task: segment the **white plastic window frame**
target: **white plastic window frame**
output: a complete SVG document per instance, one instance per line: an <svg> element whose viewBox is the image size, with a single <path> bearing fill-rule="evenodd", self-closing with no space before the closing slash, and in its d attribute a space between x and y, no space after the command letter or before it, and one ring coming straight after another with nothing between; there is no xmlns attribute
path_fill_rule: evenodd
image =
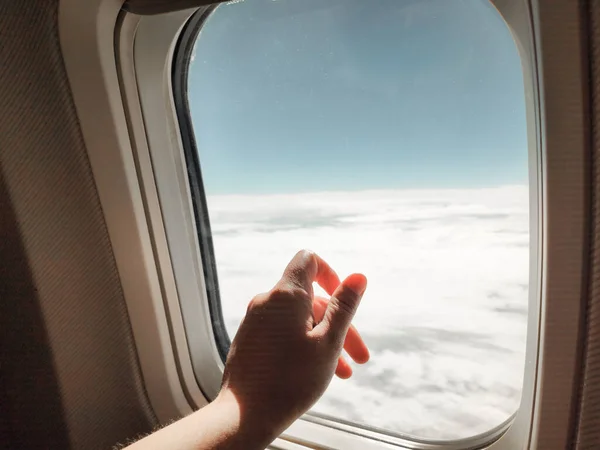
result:
<svg viewBox="0 0 600 450"><path fill-rule="evenodd" d="M223 366L215 343L206 295L197 235L171 85L173 49L183 26L195 10L143 17L120 12L122 0L60 0L59 29L64 60L123 289L145 385L152 407L162 423L204 406L218 392ZM530 155L531 239L530 294L525 373L521 404L513 419L486 434L451 443L420 441L407 436L385 434L344 423L306 416L296 422L270 447L282 449L449 449L565 449L570 438L578 371L579 338L585 289L586 219L590 211L586 194L588 149L586 139L585 68L582 62L581 13L577 2L566 0L551 2L520 0L493 0L511 30L521 56L524 74Z"/></svg>

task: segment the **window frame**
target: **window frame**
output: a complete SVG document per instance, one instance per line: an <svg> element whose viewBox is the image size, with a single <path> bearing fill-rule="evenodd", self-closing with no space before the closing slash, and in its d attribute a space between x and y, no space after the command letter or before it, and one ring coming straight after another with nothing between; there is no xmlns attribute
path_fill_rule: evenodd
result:
<svg viewBox="0 0 600 450"><path fill-rule="evenodd" d="M172 94L172 64L174 44L194 10L144 17L121 12L119 0L61 0L59 12L60 40L68 76L120 276L144 383L154 412L163 423L205 405L218 391L222 364L206 299L202 264L179 125ZM521 405L514 419L494 436L488 434L448 444L387 436L374 430L372 435L342 422L322 423L320 418L301 418L271 448L381 449L385 448L444 449L491 448L499 450L521 448L563 449L569 440L580 348L578 338L585 296L585 269L589 202L587 198L589 149L585 138L586 120L586 71L580 59L584 45L580 36L581 14L577 3L566 0L559 5L527 0L493 0L514 35L521 56L526 83L528 131L533 215L540 218L530 237L539 258L532 258L525 381ZM188 272L180 270L184 260L193 261ZM194 304L197 316L185 313ZM179 222L182 232L177 234L174 224Z"/></svg>
<svg viewBox="0 0 600 450"><path fill-rule="evenodd" d="M218 287L216 292L208 289L207 301L213 318L213 327L216 343L221 359L225 362L230 343L230 339L225 328L219 294L215 256L210 234L209 213L202 180L202 171L188 101L188 82L189 66L196 41L199 37L205 23L218 5L214 5L194 12L185 24L173 49L172 72L171 76L173 92L173 102L181 132L182 148L185 155L186 169L190 186L194 215L199 241L204 241L207 248L200 245L205 279L212 276L211 285ZM349 421L310 411L302 419L311 423L407 448L422 448L436 441L362 424L355 424ZM498 439L509 427L514 419L516 412L511 417L486 432L467 438L455 440L450 444L439 440L439 445L449 449L479 448ZM531 211L530 218L531 239L534 243L530 247L530 256L537 252L537 241L538 213ZM528 165L537 164L537 151L530 152ZM535 187L530 195L537 200L529 202L533 205L538 204L538 193ZM533 144L529 144L529 148L537 148L537 138L528 135L528 140L534 140ZM529 184L537 186L537 175ZM537 269L537 265L529 270L533 274Z"/></svg>
<svg viewBox="0 0 600 450"><path fill-rule="evenodd" d="M200 247L204 279L210 281L212 287L207 287L207 299L215 341L219 355L222 361L226 360L231 341L225 326L221 304L216 262L214 252L208 207L203 183L201 166L189 108L187 90L189 67L194 46L205 22L218 6L214 5L209 7L200 9L194 12L186 23L178 37L174 50L171 75L174 106L179 126L191 194L194 216Z"/></svg>

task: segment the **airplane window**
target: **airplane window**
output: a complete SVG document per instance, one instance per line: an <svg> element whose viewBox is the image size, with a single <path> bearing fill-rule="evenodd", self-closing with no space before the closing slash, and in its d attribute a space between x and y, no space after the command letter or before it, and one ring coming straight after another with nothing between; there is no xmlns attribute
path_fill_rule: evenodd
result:
<svg viewBox="0 0 600 450"><path fill-rule="evenodd" d="M292 256L301 248L310 248L322 256L342 276L360 270L370 282L354 323L371 349L371 362L354 366L351 380L335 380L311 412L365 426L435 440L466 438L488 431L508 419L519 407L524 366L529 284L529 211L528 154L523 76L518 51L503 19L488 0L243 0L221 5L208 18L197 39L189 67L188 98L210 219L222 309L228 335L233 337L251 298L271 288Z"/></svg>

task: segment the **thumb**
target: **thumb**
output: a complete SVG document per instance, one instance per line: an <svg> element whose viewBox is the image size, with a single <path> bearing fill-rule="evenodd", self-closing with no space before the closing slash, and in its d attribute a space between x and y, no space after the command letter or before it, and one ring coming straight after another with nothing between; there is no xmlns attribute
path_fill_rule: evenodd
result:
<svg viewBox="0 0 600 450"><path fill-rule="evenodd" d="M329 301L322 320L313 330L315 333L327 335L336 342L342 345L367 285L367 281L365 276L361 274L351 274L336 288Z"/></svg>

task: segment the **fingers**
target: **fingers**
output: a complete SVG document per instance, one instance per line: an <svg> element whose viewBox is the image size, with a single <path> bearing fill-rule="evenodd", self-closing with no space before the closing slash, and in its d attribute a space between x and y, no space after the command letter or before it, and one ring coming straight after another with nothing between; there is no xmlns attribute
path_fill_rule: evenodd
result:
<svg viewBox="0 0 600 450"><path fill-rule="evenodd" d="M322 320L326 310L328 301L325 297L315 296L313 300L313 312L314 318L317 323Z"/></svg>
<svg viewBox="0 0 600 450"><path fill-rule="evenodd" d="M281 279L278 283L279 287L288 288L291 286L300 288L311 294L313 294L312 283L316 281L330 296L340 284L339 278L335 272L327 263L314 253L306 250L302 250L295 255L286 268Z"/></svg>
<svg viewBox="0 0 600 450"><path fill-rule="evenodd" d="M367 346L358 332L355 327L351 325L346 335L343 348L354 361L359 364L363 364L369 361L370 357L370 353Z"/></svg>
<svg viewBox="0 0 600 450"><path fill-rule="evenodd" d="M351 377L353 372L351 367L344 357L340 356L338 360L338 361L335 373L339 378L343 379L347 379Z"/></svg>
<svg viewBox="0 0 600 450"><path fill-rule="evenodd" d="M354 316L366 287L367 283L366 277L361 274L352 274L341 283L332 295L328 303L327 308L321 321L313 330L317 334L327 335L340 345L344 342Z"/></svg>
<svg viewBox="0 0 600 450"><path fill-rule="evenodd" d="M366 363L370 357L369 351L367 346L358 332L355 327L351 325L347 332L343 347L351 358L356 362L360 364ZM313 302L313 312L314 318L317 323L323 319L329 301L325 298L316 295Z"/></svg>

